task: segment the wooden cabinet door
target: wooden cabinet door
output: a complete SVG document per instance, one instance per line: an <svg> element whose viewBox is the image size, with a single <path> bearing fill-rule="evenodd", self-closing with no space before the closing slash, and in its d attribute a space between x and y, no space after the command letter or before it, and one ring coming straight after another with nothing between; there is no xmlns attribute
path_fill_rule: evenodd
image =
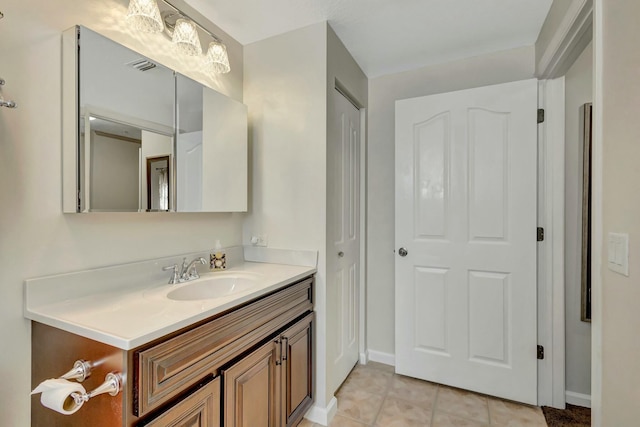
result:
<svg viewBox="0 0 640 427"><path fill-rule="evenodd" d="M220 379L219 377L194 392L158 417L154 419L150 422L141 424L147 427L220 427L220 409L221 405L220 394Z"/></svg>
<svg viewBox="0 0 640 427"><path fill-rule="evenodd" d="M313 312L282 333L281 338L283 347L282 362L282 389L281 394L282 398L283 426L296 426L312 403L313 379L312 348L312 338Z"/></svg>
<svg viewBox="0 0 640 427"><path fill-rule="evenodd" d="M267 343L223 372L224 382L224 427L279 427L280 423L280 340L275 340Z"/></svg>

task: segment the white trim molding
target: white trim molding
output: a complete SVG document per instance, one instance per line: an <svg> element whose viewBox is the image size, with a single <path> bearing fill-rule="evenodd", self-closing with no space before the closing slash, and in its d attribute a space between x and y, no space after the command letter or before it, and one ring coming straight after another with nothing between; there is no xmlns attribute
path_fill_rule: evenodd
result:
<svg viewBox="0 0 640 427"><path fill-rule="evenodd" d="M591 408L591 395L584 394L570 391L566 391L565 395L566 397L566 403L587 408Z"/></svg>
<svg viewBox="0 0 640 427"><path fill-rule="evenodd" d="M602 338L603 334L602 313L603 309L602 304L603 291L602 272L603 240L603 209L602 205L603 193L603 56L603 0L595 0L594 23L594 76L592 130L592 189L591 202L592 213L591 271L592 321L591 373L592 426L597 427L602 426Z"/></svg>
<svg viewBox="0 0 640 427"><path fill-rule="evenodd" d="M536 65L537 77L547 79L563 76L591 40L593 31L593 0L573 0L557 30L544 51L539 61Z"/></svg>
<svg viewBox="0 0 640 427"><path fill-rule="evenodd" d="M306 419L314 423L319 424L323 426L328 426L336 414L338 407L338 402L336 398L332 397L327 407L326 408L320 407L316 405L312 406L305 415Z"/></svg>
<svg viewBox="0 0 640 427"><path fill-rule="evenodd" d="M367 352L368 356L368 360L371 361L381 363L392 366L395 366L395 354L387 353L382 352L369 349Z"/></svg>

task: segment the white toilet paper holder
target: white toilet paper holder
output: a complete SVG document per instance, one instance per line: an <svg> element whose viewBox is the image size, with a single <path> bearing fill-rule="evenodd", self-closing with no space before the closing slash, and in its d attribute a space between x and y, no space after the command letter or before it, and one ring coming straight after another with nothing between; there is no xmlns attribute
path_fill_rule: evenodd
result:
<svg viewBox="0 0 640 427"><path fill-rule="evenodd" d="M79 382L83 382L85 380L90 377L93 366L92 362L83 360L76 360L72 369L59 378L69 380L75 380Z"/></svg>
<svg viewBox="0 0 640 427"><path fill-rule="evenodd" d="M121 374L112 372L107 374L103 383L95 389L87 393L72 392L71 395L77 405L81 405L97 395L107 393L112 396L116 396L122 389L123 381Z"/></svg>

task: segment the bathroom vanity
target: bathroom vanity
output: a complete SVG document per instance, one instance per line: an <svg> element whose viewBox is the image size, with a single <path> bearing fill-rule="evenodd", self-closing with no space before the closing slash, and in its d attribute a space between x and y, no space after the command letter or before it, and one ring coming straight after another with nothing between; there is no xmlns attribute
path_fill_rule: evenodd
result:
<svg viewBox="0 0 640 427"><path fill-rule="evenodd" d="M27 304L25 316L32 319L32 387L47 378L55 378L67 372L77 358L93 363L91 376L82 383L87 391L98 387L109 372L122 372L123 388L116 396L102 395L90 399L73 415L63 415L42 406L37 395L32 399L32 425L63 426L224 426L228 427L296 426L311 405L313 396L313 290L315 269L309 267L246 262L225 272L204 274L199 280L175 285L162 284L133 288L116 283L107 292L103 289L74 298L52 297L55 281L63 282L59 276L26 281ZM200 299L198 291L226 282L218 278L239 277L251 274L256 285L240 292ZM64 294L78 288L84 279L81 275L69 278L59 293ZM97 287L114 273L100 268L93 276Z"/></svg>

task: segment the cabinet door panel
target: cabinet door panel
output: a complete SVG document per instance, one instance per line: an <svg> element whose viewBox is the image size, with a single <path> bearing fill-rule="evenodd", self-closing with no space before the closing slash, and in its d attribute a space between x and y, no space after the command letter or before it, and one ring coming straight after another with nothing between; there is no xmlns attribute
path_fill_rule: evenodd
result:
<svg viewBox="0 0 640 427"><path fill-rule="evenodd" d="M286 427L296 425L312 403L313 378L312 349L312 337L313 314L312 312L282 334L282 341L284 345L282 371L283 378L282 397L282 409L285 415L284 419Z"/></svg>
<svg viewBox="0 0 640 427"><path fill-rule="evenodd" d="M224 427L279 427L279 413L278 398L280 387L279 367L276 363L279 359L278 351L280 347L280 341L273 341L266 344L223 372L225 380L224 391L225 410L224 415Z"/></svg>
<svg viewBox="0 0 640 427"><path fill-rule="evenodd" d="M221 405L220 396L220 378L218 377L200 389L196 391L158 417L153 420L149 423L141 424L147 427L220 427L220 409Z"/></svg>

